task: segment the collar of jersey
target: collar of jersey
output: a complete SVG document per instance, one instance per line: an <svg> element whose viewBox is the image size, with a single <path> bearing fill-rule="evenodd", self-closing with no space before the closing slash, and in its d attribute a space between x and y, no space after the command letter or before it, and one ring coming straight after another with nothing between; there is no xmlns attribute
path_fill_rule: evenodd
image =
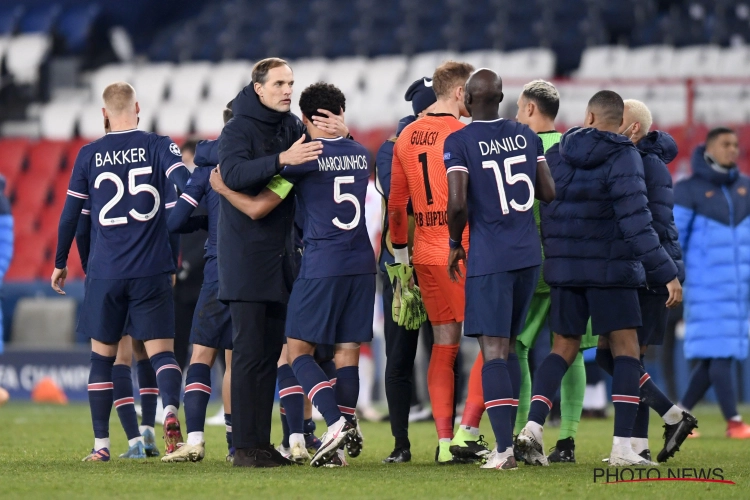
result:
<svg viewBox="0 0 750 500"><path fill-rule="evenodd" d="M502 118L497 118L499 119L491 120L472 120L472 123L493 123L504 119Z"/></svg>
<svg viewBox="0 0 750 500"><path fill-rule="evenodd" d="M457 118L453 115L449 113L428 113L427 116L436 117L445 117L449 116L455 118L453 119Z"/></svg>
<svg viewBox="0 0 750 500"><path fill-rule="evenodd" d="M106 135L111 135L128 133L139 130L140 129L135 128L133 129L132 129L121 131L112 131L107 133Z"/></svg>
<svg viewBox="0 0 750 500"><path fill-rule="evenodd" d="M339 136L335 138L324 138L320 137L315 139L316 140L333 141L337 141L343 139L343 137L341 136Z"/></svg>

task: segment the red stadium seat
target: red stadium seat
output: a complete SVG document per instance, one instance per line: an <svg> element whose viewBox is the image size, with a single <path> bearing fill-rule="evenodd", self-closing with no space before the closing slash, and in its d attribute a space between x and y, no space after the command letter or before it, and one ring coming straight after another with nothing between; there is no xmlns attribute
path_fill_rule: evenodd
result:
<svg viewBox="0 0 750 500"><path fill-rule="evenodd" d="M25 173L18 181L15 190L14 207L16 211L21 210L38 213L48 198L51 179L47 178L38 178L30 173Z"/></svg>
<svg viewBox="0 0 750 500"><path fill-rule="evenodd" d="M20 210L13 210L13 215L14 233L16 236L21 235L33 234L36 230L36 225L38 217L36 213Z"/></svg>
<svg viewBox="0 0 750 500"><path fill-rule="evenodd" d="M65 155L65 163L64 168L67 173L68 179L72 171L75 160L79 151L80 151L81 147L89 143L90 141L81 138L77 138L70 141L67 148Z"/></svg>
<svg viewBox="0 0 750 500"><path fill-rule="evenodd" d="M9 281L13 281L34 279L38 279L47 271L43 271L43 264L48 257L49 253L49 244L43 236L39 234L31 234L27 235L19 235L16 240L14 246L14 256L9 269L4 278Z"/></svg>
<svg viewBox="0 0 750 500"><path fill-rule="evenodd" d="M68 260L68 279L83 279L86 278L81 265L80 256L76 244L74 243L71 247ZM50 274L54 266L54 255L53 255L48 265Z"/></svg>
<svg viewBox="0 0 750 500"><path fill-rule="evenodd" d="M28 159L28 172L40 177L55 178L62 164L64 155L68 146L68 141L61 141L41 140L30 147Z"/></svg>
<svg viewBox="0 0 750 500"><path fill-rule="evenodd" d="M15 179L20 173L25 161L29 147L29 140L24 138L9 138L5 139L0 139L0 174L5 176L9 184L13 184ZM5 193L9 194L10 190Z"/></svg>

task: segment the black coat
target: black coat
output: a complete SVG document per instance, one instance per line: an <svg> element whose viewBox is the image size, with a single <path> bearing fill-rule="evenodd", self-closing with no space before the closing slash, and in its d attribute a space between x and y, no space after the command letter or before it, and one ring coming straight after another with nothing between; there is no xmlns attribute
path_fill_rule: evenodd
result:
<svg viewBox="0 0 750 500"><path fill-rule="evenodd" d="M292 230L294 211L294 197L289 196L265 218L254 221L233 207L225 198L221 199L218 235L219 297L223 301L287 302L293 279L293 251ZM230 189L256 196L279 170L278 156L303 135L304 127L300 120L290 112L280 113L262 105L251 84L244 88L233 101L233 117L225 126L219 138L219 161L223 180Z"/></svg>

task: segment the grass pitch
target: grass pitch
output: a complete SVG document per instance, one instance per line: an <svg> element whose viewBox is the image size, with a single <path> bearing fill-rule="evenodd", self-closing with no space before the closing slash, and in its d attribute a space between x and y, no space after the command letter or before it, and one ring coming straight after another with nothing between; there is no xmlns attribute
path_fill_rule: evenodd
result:
<svg viewBox="0 0 750 500"><path fill-rule="evenodd" d="M610 450L612 419L601 421L584 420L580 426L577 441L577 464L554 464L547 468L519 466L517 471L480 470L476 465L438 467L433 462L436 439L433 423L413 424L411 430L413 461L407 464L385 465L379 462L391 451L392 441L387 423L362 423L366 446L361 456L344 469L314 469L308 466L263 470L233 468L224 459L226 451L223 427L206 427L207 456L201 463L163 464L157 459L134 461L115 458L108 463L81 463L93 443L87 404L77 404L61 407L12 402L0 409L0 498L74 498L87 496L125 498L218 498L241 497L266 498L490 498L515 499L538 498L632 498L641 500L663 498L750 498L750 442L732 441L723 436L725 425L716 406L698 407L701 438L688 440L676 457L660 467L663 478L668 468L722 468L724 479L734 481L737 485L673 481L607 484L594 481L594 473ZM128 447L114 410L111 421L112 453L114 458ZM655 457L661 445L660 419L652 412L651 447ZM545 445L553 446L557 437L557 429L546 428ZM485 417L482 430L487 437L493 435ZM279 442L281 433L279 425L273 431L273 439ZM209 415L217 410L212 405Z"/></svg>

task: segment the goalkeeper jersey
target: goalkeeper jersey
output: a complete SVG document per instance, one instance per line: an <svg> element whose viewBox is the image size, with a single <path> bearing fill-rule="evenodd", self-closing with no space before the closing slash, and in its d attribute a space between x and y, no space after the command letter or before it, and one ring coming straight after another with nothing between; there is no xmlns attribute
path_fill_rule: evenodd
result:
<svg viewBox="0 0 750 500"><path fill-rule="evenodd" d="M551 147L559 142L562 134L556 131L551 131L547 132L542 132L538 134L542 141L543 148L545 153ZM550 287L544 280L542 266L540 269L540 274L535 293L550 293ZM541 235L540 224L540 201L535 199L533 208L536 225ZM544 259L544 254L542 250L542 259Z"/></svg>

